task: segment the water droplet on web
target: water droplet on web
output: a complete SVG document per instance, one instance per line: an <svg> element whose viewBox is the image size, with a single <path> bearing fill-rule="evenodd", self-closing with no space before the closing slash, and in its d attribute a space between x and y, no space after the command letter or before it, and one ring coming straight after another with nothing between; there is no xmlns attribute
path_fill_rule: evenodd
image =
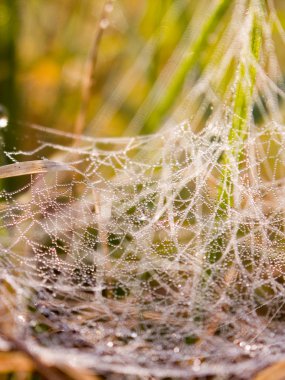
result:
<svg viewBox="0 0 285 380"><path fill-rule="evenodd" d="M108 13L111 13L113 10L113 4L111 3L107 3L105 7L105 11Z"/></svg>
<svg viewBox="0 0 285 380"><path fill-rule="evenodd" d="M17 317L19 322L23 324L24 323L26 322L26 318L22 315L18 315L18 317Z"/></svg>
<svg viewBox="0 0 285 380"><path fill-rule="evenodd" d="M245 350L245 351L249 352L251 349L251 345L247 344L246 344L244 348Z"/></svg>
<svg viewBox="0 0 285 380"><path fill-rule="evenodd" d="M100 27L103 29L106 29L109 25L109 20L107 18L103 18L100 23Z"/></svg>
<svg viewBox="0 0 285 380"><path fill-rule="evenodd" d="M8 111L7 111L6 107L5 107L2 105L0 105L0 128L4 128L7 127L9 119L8 115Z"/></svg>
<svg viewBox="0 0 285 380"><path fill-rule="evenodd" d="M35 320L31 320L29 323L29 324L31 327L35 327L37 322Z"/></svg>
<svg viewBox="0 0 285 380"><path fill-rule="evenodd" d="M193 371L198 372L201 368L201 363L200 359L195 359L193 363L193 366L192 367Z"/></svg>

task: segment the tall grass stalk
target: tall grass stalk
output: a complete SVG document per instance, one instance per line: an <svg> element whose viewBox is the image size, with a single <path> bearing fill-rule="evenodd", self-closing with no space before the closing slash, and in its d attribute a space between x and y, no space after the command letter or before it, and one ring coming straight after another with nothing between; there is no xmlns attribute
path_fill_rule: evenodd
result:
<svg viewBox="0 0 285 380"><path fill-rule="evenodd" d="M227 111L229 114L228 118L229 128L227 145L228 149L222 154L221 177L218 190L218 195L217 208L211 233L213 238L208 245L206 254L208 262L214 263L220 259L227 250L226 247L230 244L230 236L234 231L226 232L223 226L229 215L231 209L240 207L237 193L239 179L238 179L244 156L244 144L249 132L253 114L253 107L255 99L257 66L260 59L263 40L262 25L264 18L264 8L262 0L250 0L248 12L245 22L246 34L247 38L242 36L244 42L241 49L241 54L238 60L238 65L234 81L233 90L234 94ZM206 279L202 275L202 283Z"/></svg>
<svg viewBox="0 0 285 380"><path fill-rule="evenodd" d="M181 63L172 77L170 83L168 83L165 93L162 94L154 110L145 122L143 127L147 131L151 131L157 128L166 115L170 112L183 88L187 76L199 60L203 52L209 43L210 36L220 24L222 18L233 2L230 0L219 0L213 11L203 25L199 36L189 48L189 51L185 55Z"/></svg>
<svg viewBox="0 0 285 380"><path fill-rule="evenodd" d="M234 195L233 170L233 165L240 167L243 157L243 145L249 131L252 115L256 84L256 68L261 55L262 43L262 20L264 12L263 1L259 1L252 0L248 16L250 23L250 33L242 52L236 76L234 90L235 92L232 107L231 106L230 127L228 137L229 150L223 154L223 169L221 183L219 191L219 208L218 217L222 216L228 208L235 206Z"/></svg>

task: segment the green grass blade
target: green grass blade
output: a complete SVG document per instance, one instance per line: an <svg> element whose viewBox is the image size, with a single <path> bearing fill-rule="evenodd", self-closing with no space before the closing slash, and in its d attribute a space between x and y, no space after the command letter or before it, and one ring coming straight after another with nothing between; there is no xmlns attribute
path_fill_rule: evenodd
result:
<svg viewBox="0 0 285 380"><path fill-rule="evenodd" d="M209 37L215 30L220 23L222 18L232 3L232 0L219 0L218 4L210 16L205 22L203 26L200 34L197 40L190 46L188 54L187 53L176 71L167 87L165 94L162 95L154 111L145 122L144 129L146 131L154 130L171 110L181 92L187 76L191 70L199 60L199 59L209 42Z"/></svg>

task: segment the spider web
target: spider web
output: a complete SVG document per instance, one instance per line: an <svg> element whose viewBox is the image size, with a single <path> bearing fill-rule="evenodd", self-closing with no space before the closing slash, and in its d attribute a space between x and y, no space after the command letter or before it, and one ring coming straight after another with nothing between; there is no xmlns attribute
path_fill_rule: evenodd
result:
<svg viewBox="0 0 285 380"><path fill-rule="evenodd" d="M265 37L262 67L252 59L249 49L249 33L252 20L245 1L235 2L235 10L211 63L198 77L189 77L189 91L176 107L168 122L170 126L153 135L112 139L81 137L34 125L25 125L26 135L25 149L4 151L7 162L14 164L12 177L23 173L27 163L42 161L45 173L37 174L30 171L13 184L1 179L0 206L0 271L1 283L0 326L5 350L5 334L24 342L31 351L52 363L67 363L105 374L115 373L117 378L199 378L207 376L249 378L259 369L284 357L285 207L285 136L282 113L284 94L278 84L281 74L273 46L270 22L261 21ZM242 49L248 66L256 70L259 93L255 94L255 112L259 111L262 120L258 124L256 116L239 140L229 141L232 125L232 109L222 104L218 89L226 71L234 61L240 62ZM130 124L130 132L139 131L150 111L171 79L172 67L166 67L165 73L156 85L159 91L149 96ZM200 132L193 132L204 118L205 110L211 103L215 108ZM107 104L91 124L104 126L103 119L110 115ZM192 124L171 122L182 117L189 118L189 103L194 104ZM226 104L231 104L235 86L231 81L225 92ZM184 39L174 56L177 63L185 47ZM275 20L275 12L271 9L270 17ZM268 74L262 69L266 62ZM282 29L279 33L284 40L284 33Z"/></svg>
<svg viewBox="0 0 285 380"><path fill-rule="evenodd" d="M55 161L70 169L26 176L25 184L15 191L1 190L1 265L1 329L26 342L32 351L52 361L94 368L101 373L111 372L131 376L180 377L234 374L238 376L250 375L259 368L284 356L284 336L282 332L285 308L284 293L284 204L285 140L284 127L276 123L261 127L252 126L245 142L243 160L238 163L231 162L232 180L234 184L235 207L228 206L225 213L219 213L218 189L223 173L223 156L228 149L228 128L210 123L200 134L194 134L186 121L172 130L167 129L154 135L131 138L111 139L80 138L36 126L29 126L37 144L32 150L4 152L11 163L38 159Z"/></svg>

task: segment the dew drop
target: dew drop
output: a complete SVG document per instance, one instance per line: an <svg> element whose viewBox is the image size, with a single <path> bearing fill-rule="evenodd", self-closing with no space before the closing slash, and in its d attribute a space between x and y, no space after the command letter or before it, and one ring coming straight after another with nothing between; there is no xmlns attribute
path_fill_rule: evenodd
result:
<svg viewBox="0 0 285 380"><path fill-rule="evenodd" d="M31 327L35 327L37 323L35 320L31 320L29 324Z"/></svg>
<svg viewBox="0 0 285 380"><path fill-rule="evenodd" d="M8 112L6 108L2 105L0 105L0 128L4 128L7 127L9 118L8 117Z"/></svg>
<svg viewBox="0 0 285 380"><path fill-rule="evenodd" d="M105 7L105 11L108 13L111 13L113 10L113 4L111 3L107 3Z"/></svg>
<svg viewBox="0 0 285 380"><path fill-rule="evenodd" d="M245 351L249 352L251 349L251 345L247 344L246 344L244 348L245 348Z"/></svg>
<svg viewBox="0 0 285 380"><path fill-rule="evenodd" d="M22 315L18 315L18 319L20 323L25 323L26 321L25 317Z"/></svg>
<svg viewBox="0 0 285 380"><path fill-rule="evenodd" d="M198 372L201 368L201 363L200 359L195 359L193 363L193 366L192 367L193 371Z"/></svg>
<svg viewBox="0 0 285 380"><path fill-rule="evenodd" d="M101 30L102 29L106 29L109 25L109 20L105 18L103 18L100 23Z"/></svg>

